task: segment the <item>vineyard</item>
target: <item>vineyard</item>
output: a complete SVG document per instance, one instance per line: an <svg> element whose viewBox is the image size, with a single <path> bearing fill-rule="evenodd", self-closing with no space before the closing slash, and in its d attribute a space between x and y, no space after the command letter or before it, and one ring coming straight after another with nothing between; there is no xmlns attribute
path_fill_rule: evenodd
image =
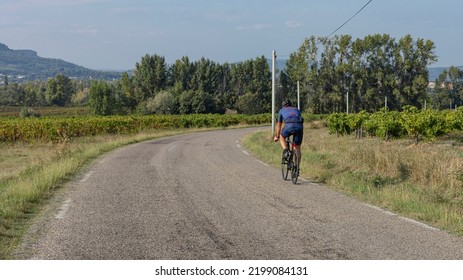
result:
<svg viewBox="0 0 463 280"><path fill-rule="evenodd" d="M249 116L245 115L227 115L198 114L194 115L160 115L138 116L119 116L99 117L95 116L69 117L22 118L6 118L0 119L0 142L6 143L23 142L27 143L40 141L49 142L60 142L76 137L91 136L109 134L132 134L147 130L173 128L218 127L225 127L237 125L256 125L269 123L271 119L270 114L253 115Z"/></svg>
<svg viewBox="0 0 463 280"><path fill-rule="evenodd" d="M456 110L449 110L439 111L431 109L420 110L412 106L404 106L403 111L391 111L384 109L375 113L368 113L364 111L355 114L337 113L332 114L327 117L327 125L330 133L338 135L348 135L355 133L356 138L360 138L365 135L377 137L386 140L404 138L408 137L414 139L417 144L420 138L430 142L436 141L436 137L444 135L456 130L463 130L463 108L461 107Z"/></svg>
<svg viewBox="0 0 463 280"><path fill-rule="evenodd" d="M271 114L245 115L195 114L193 115L175 115L101 116L47 117L37 118L18 118L14 117L0 118L0 142L6 143L23 142L27 143L40 141L45 142L60 142L77 137L111 134L131 134L154 129L216 127L225 127L237 125L257 125L269 123L271 119ZM412 106L405 106L401 112L384 109L374 113L363 111L355 114L335 113L326 116L327 125L330 132L339 136L355 134L355 138L361 138L365 136L378 137L385 140L398 139L409 137L415 139L416 143L421 139L432 142L438 137L454 131L463 130L463 107L456 110L447 110L441 111L430 109L420 110Z"/></svg>

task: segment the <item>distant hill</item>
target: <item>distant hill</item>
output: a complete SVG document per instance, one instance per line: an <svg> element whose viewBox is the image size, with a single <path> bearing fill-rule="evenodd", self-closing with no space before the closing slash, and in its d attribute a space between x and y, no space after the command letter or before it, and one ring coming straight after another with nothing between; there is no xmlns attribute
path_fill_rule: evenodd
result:
<svg viewBox="0 0 463 280"><path fill-rule="evenodd" d="M4 44L0 43L0 76L8 76L9 80L13 82L28 80L45 80L60 74L64 75L71 78L82 79L91 79L108 80L119 79L121 75L121 72L100 71L92 70L60 59L56 59L39 57L35 51L31 50L13 50Z"/></svg>

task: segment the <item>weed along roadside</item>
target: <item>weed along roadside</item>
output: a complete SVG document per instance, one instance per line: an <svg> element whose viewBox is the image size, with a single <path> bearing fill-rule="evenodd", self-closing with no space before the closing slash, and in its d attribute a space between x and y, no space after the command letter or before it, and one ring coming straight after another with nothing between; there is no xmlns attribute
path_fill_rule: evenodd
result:
<svg viewBox="0 0 463 280"><path fill-rule="evenodd" d="M24 161L13 163L21 171L1 177L0 192L0 259L9 259L14 249L21 241L23 235L34 217L47 202L54 192L61 188L65 182L71 178L95 158L113 149L129 144L156 138L186 132L184 131L160 131L129 136L113 135L80 138L66 143L54 144L37 144L33 145L13 144L3 145L2 150L12 146L16 146L16 154L30 155L30 159L24 155ZM38 153L45 155L42 161L34 159ZM31 165L26 164L27 160L31 160Z"/></svg>
<svg viewBox="0 0 463 280"><path fill-rule="evenodd" d="M140 133L90 135L77 137L63 137L55 141L49 138L44 141L37 139L23 142L19 141L9 142L4 140L0 147L5 153L0 154L0 166L3 170L0 174L0 259L8 259L12 257L12 253L19 244L30 223L56 191L62 188L66 182L72 178L93 160L99 156L118 147L130 144L162 137L206 130L239 127L245 127L267 123L269 118L256 116L248 118L233 116L228 117L233 123L227 123L225 118L219 117L207 116L203 118L199 117L200 124L188 123L186 128L181 127L157 129L147 129ZM8 120L6 122L19 122L22 120ZM210 124L209 120L213 120L215 125ZM62 124L63 119L55 121ZM25 126L26 130L32 126ZM38 134L31 133L31 137Z"/></svg>
<svg viewBox="0 0 463 280"><path fill-rule="evenodd" d="M401 215L447 231L459 236L463 236L463 181L462 177L463 159L463 148L461 136L455 137L449 136L444 139L439 139L434 143L420 143L416 145L414 140L403 140L385 141L378 138L369 138L355 139L354 135L341 137L329 133L328 129L320 125L307 124L304 133L304 140L302 148L301 176L308 179L321 183L336 190L370 204L383 208ZM280 165L281 147L270 141L272 132L258 132L244 139L243 144L246 149L262 160L276 166Z"/></svg>
<svg viewBox="0 0 463 280"><path fill-rule="evenodd" d="M306 123L302 155L301 176L323 184L368 203L445 230L457 235L463 236L463 181L462 177L463 157L462 135L450 136L438 139L435 143L416 143L412 140L385 141L378 138L365 138L357 139L353 136L338 137L329 133L324 121L313 120ZM209 130L207 118L198 118L199 124L195 129L189 120L182 121L189 128L161 129L150 129L140 133L90 135L71 138L69 133L63 134L61 139L43 141L39 139L23 142L5 142L1 144L0 166L2 171L0 175L0 259L9 259L34 217L47 202L49 198L71 178L94 159L104 153L116 148L133 143L166 136L202 130ZM262 160L276 166L280 165L281 146L271 140L271 130L248 135L242 142L246 149ZM252 116L248 122L237 123L242 126L265 124L270 118L266 116ZM228 126L222 118L218 130ZM30 133L30 139L39 134ZM63 127L75 128L78 124Z"/></svg>

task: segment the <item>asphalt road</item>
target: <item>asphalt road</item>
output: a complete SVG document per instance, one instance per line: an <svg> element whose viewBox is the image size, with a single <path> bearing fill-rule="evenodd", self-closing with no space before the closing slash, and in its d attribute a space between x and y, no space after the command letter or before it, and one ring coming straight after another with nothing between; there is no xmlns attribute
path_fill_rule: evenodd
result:
<svg viewBox="0 0 463 280"><path fill-rule="evenodd" d="M362 203L307 180L301 180L298 185L283 181L278 168L266 165L247 153L240 145L240 139L255 128L194 133L140 143L119 149L99 159L87 170L70 183L53 200L50 206L32 227L16 255L20 259L150 259L179 259L190 260L213 259L357 259L463 259L463 238L453 237L445 232Z"/></svg>

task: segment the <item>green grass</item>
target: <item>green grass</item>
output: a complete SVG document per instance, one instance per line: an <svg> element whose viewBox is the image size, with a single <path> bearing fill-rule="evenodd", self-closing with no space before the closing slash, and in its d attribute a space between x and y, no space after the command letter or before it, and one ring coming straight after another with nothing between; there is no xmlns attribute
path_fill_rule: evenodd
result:
<svg viewBox="0 0 463 280"><path fill-rule="evenodd" d="M301 171L303 177L325 184L330 187L364 201L451 232L457 235L463 235L463 151L461 137L447 138L432 144L423 144L415 145L408 141L387 142L376 139L368 139L356 140L352 137L337 137L329 134L325 128L310 129L306 127L304 138ZM61 189L68 180L99 156L117 147L150 139L186 132L191 130L165 130L132 135L119 135L76 138L62 143L1 144L0 168L9 170L0 174L0 259L9 259L22 238L33 218L54 194L57 190ZM264 161L279 167L280 163L281 149L279 143L273 143L271 132L261 132L245 137L243 144L246 148Z"/></svg>
<svg viewBox="0 0 463 280"><path fill-rule="evenodd" d="M432 144L424 143L415 146L411 140L404 140L389 142L374 138L356 139L352 136L344 137L339 137L329 134L326 128L311 129L307 126L304 133L304 140L302 148L301 176L316 182L322 183L328 187L354 197L360 200L442 229L463 237L463 186L462 182L463 166L462 146L460 140L443 139ZM271 132L259 132L244 139L243 144L249 151L264 161L279 167L281 151L280 144L271 142Z"/></svg>
<svg viewBox="0 0 463 280"><path fill-rule="evenodd" d="M9 161L11 170L18 170L10 174L4 174L0 178L0 259L9 259L17 245L21 242L22 237L32 219L51 196L84 167L88 165L92 160L105 153L118 147L151 139L206 129L175 129L141 133L136 135L117 135L77 138L68 142L56 144L45 143L31 144L3 144L0 160L5 167ZM10 159L16 155L22 155L19 160L11 162Z"/></svg>

